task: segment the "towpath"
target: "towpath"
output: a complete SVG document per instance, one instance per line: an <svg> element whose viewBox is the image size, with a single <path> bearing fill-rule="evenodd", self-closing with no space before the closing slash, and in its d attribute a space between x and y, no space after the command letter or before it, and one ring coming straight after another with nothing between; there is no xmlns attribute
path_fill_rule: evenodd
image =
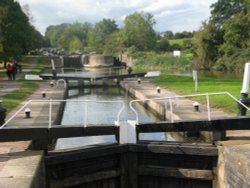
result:
<svg viewBox="0 0 250 188"><path fill-rule="evenodd" d="M43 159L43 151L32 151L28 149L32 141L21 141L19 142L6 142L0 143L0 187L3 188L26 187L45 187L45 181L43 165L42 163ZM40 124L48 125L49 116L48 112L47 103L32 103L29 107L32 111L31 118L25 118L25 114L23 110L14 118L5 126L12 126L31 125ZM6 120L7 120L19 109L29 100L54 99L63 99L64 95L64 88L51 87L50 82L39 81L39 89L33 93L33 94L17 107L8 113ZM0 96L13 92L21 87L21 83L17 81L8 81L6 77L3 77L0 81ZM52 120L55 120L58 112L59 105L58 103L53 105ZM19 78L30 70L24 70L23 73L18 75L18 79ZM42 91L46 91L46 98L42 98ZM32 67L37 63L33 60Z"/></svg>

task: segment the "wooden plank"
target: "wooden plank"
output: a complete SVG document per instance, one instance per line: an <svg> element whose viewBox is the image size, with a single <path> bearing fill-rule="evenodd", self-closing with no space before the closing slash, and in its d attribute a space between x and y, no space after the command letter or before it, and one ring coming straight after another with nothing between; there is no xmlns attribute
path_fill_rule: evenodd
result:
<svg viewBox="0 0 250 188"><path fill-rule="evenodd" d="M130 151L139 152L145 152L164 153L174 154L193 155L199 155L214 156L218 156L218 149L215 147L209 147L203 146L205 147L199 146L195 146L189 145L191 146L185 145L174 145L168 144L160 145L152 143L148 144L143 144L129 145L129 149Z"/></svg>
<svg viewBox="0 0 250 188"><path fill-rule="evenodd" d="M119 167L120 163L119 155L113 154L115 155L111 155L96 157L88 159L78 160L74 161L70 161L59 165L57 164L48 166L48 170L47 173L49 178L52 179L61 179L65 177L69 177L71 176L85 174L89 174L109 169L115 169Z"/></svg>
<svg viewBox="0 0 250 188"><path fill-rule="evenodd" d="M175 168L167 167L151 166L142 166L138 168L139 175L157 176L164 177L169 177L180 178L189 179L208 180L213 180L213 174L212 170L207 170L193 169Z"/></svg>
<svg viewBox="0 0 250 188"><path fill-rule="evenodd" d="M121 188L125 188L129 187L132 188L136 188L138 187L137 172L137 153L133 152L130 152L128 151L124 153L121 153L120 160L121 177L120 180Z"/></svg>
<svg viewBox="0 0 250 188"><path fill-rule="evenodd" d="M40 140L38 139L43 140L59 138L67 138L72 137L89 136L110 135L114 135L119 134L119 128L116 126L91 126L84 128L83 125L79 125L81 126L54 126L48 130L48 126L33 126L11 127L13 126L2 128L4 129L0 129L0 142L13 141L18 141L33 140L35 139Z"/></svg>
<svg viewBox="0 0 250 188"><path fill-rule="evenodd" d="M66 187L77 186L82 184L91 182L101 180L113 178L119 177L120 175L120 171L119 169L116 169L112 170L102 171L86 175L82 175L67 177L63 179L57 180L52 180L50 183L50 187L59 188L59 187L61 188Z"/></svg>
<svg viewBox="0 0 250 188"><path fill-rule="evenodd" d="M32 140L36 139L47 140L48 138L48 128L41 127L37 126L31 126L29 127L8 127L0 129L0 142L15 141L21 141Z"/></svg>
<svg viewBox="0 0 250 188"><path fill-rule="evenodd" d="M128 151L128 146L126 145L111 144L113 145L96 146L82 147L82 149L78 148L78 150L65 152L67 151L66 150L62 150L62 152L48 152L50 153L46 156L45 161L47 165L62 164L67 162L81 160L97 157L97 156L100 157L102 156L116 154L126 152Z"/></svg>
<svg viewBox="0 0 250 188"><path fill-rule="evenodd" d="M236 130L250 130L250 118L248 117L234 117L236 118L215 119L210 121L206 120L185 121L177 121L173 123L172 123L168 121L164 122L150 123L142 123L138 125L137 126L137 131L141 133L158 132L168 132L189 131L215 131Z"/></svg>
<svg viewBox="0 0 250 188"><path fill-rule="evenodd" d="M119 134L119 127L115 126L106 125L98 126L90 126L88 125L85 129L83 125L79 125L81 126L67 126L69 127L64 126L52 127L49 131L49 137L52 138L64 138L71 137L90 136L109 135L114 135Z"/></svg>

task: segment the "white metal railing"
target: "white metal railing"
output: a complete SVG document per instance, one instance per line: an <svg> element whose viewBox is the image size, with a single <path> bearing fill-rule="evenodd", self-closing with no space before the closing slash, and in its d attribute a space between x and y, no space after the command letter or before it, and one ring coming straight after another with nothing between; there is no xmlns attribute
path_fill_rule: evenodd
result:
<svg viewBox="0 0 250 188"><path fill-rule="evenodd" d="M227 95L247 109L249 112L250 110L250 108L248 107L231 94L228 92L217 92L213 93L195 94L188 95L178 96L180 95L172 96L168 96L159 98L143 99L134 100L130 101L129 105L132 110L135 114L136 118L136 124L140 123L139 122L138 113L134 107L133 106L134 103L139 102L153 101L160 100L164 100L165 102L165 109L167 109L167 105L166 101L170 102L169 103L170 119L170 120L173 124L174 120L173 105L173 100L174 98L177 102L177 107L179 104L178 98L179 99L184 98L197 97L204 96L206 97L207 109L207 117L210 122L211 120L211 113L210 100L210 96L217 95Z"/></svg>
<svg viewBox="0 0 250 188"><path fill-rule="evenodd" d="M116 125L119 125L120 120L120 116L124 109L125 109L125 105L123 101L103 101L85 100L79 100L81 99L75 100L57 100L52 99L48 100L30 100L28 101L17 111L1 126L0 125L0 129L4 128L8 123L12 120L29 105L32 103L44 103L42 104L48 103L49 107L48 122L48 128L51 128L52 124L52 119L53 103L64 102L82 102L85 104L84 109L84 127L87 127L88 107L88 103L116 103L121 104L121 107L116 116Z"/></svg>

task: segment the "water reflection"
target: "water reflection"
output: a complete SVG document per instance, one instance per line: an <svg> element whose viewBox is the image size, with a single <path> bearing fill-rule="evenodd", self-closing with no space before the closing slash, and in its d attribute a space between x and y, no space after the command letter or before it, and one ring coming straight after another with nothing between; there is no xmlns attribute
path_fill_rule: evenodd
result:
<svg viewBox="0 0 250 188"><path fill-rule="evenodd" d="M75 101L66 103L62 121L62 125L84 125L84 123L98 125L103 124L107 124L114 125L114 123L117 119L117 114L120 110L123 102L125 104L125 108L120 117L120 121L131 120L135 120L135 115L133 111L128 106L130 98L119 89L117 88L99 88L97 89L88 89L83 92L79 92L79 90L70 90L69 93L70 99ZM88 137L74 138L58 139L56 149L61 149L77 147L87 145L97 144L107 142L115 142L115 135L109 136L102 136ZM139 103L134 106L138 113L140 122L156 122L160 119L149 112L144 109ZM148 133L146 134L140 134L139 139L146 140L174 140L171 136L164 133ZM122 103L103 103L89 102L86 106L86 102L77 102L76 100L102 101L121 101ZM77 95L80 93L84 93L84 95Z"/></svg>

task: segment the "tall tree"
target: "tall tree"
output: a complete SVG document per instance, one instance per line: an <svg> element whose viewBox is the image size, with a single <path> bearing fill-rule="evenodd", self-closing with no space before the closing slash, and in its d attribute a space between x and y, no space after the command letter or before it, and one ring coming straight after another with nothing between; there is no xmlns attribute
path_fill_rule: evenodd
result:
<svg viewBox="0 0 250 188"><path fill-rule="evenodd" d="M88 46L89 46L88 50L91 51L95 51L98 53L102 53L103 51L103 46L105 45L105 41L108 36L114 32L118 30L117 24L116 24L114 20L108 19L103 19L103 20L97 23L96 24L92 32L89 33L88 38Z"/></svg>
<svg viewBox="0 0 250 188"><path fill-rule="evenodd" d="M17 60L21 59L22 55L26 53L34 47L39 46L34 38L39 40L40 44L41 34L40 36L33 26L30 25L28 17L24 14L18 2L11 0L0 0L0 10L1 14L0 21L0 26L2 49L0 55L0 59L6 61L10 59L17 59ZM37 38L39 35L40 38Z"/></svg>
<svg viewBox="0 0 250 188"><path fill-rule="evenodd" d="M150 13L139 12L135 12L135 13L128 15L125 19L124 23L124 27L122 30L123 39L125 46L125 47L129 47L134 46L139 50L146 51L150 50L155 49L156 45L156 34L153 28L153 26L155 23L155 21Z"/></svg>
<svg viewBox="0 0 250 188"><path fill-rule="evenodd" d="M249 34L250 29L249 6L249 0L219 0L211 6L211 16L207 23L203 27L195 36L196 40L196 47L197 63L203 67L210 68L214 67L223 70L233 70L238 69L243 67L242 64L246 62L249 57L249 53L250 38L249 40L250 32Z"/></svg>
<svg viewBox="0 0 250 188"><path fill-rule="evenodd" d="M243 11L246 11L246 6L245 8L244 0L218 0L217 2L211 5L211 17L210 19L215 23L219 24L223 24L224 21L229 19L233 17L235 15Z"/></svg>

